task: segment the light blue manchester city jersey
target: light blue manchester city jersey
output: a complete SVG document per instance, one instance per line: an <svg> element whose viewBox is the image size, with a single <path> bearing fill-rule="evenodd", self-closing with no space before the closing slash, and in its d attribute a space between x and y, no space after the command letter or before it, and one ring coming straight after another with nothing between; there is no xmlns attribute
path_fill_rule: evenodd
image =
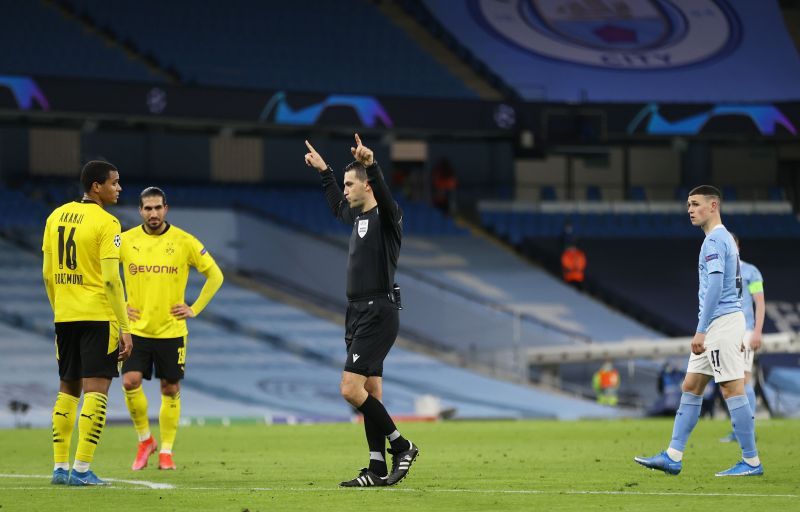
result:
<svg viewBox="0 0 800 512"><path fill-rule="evenodd" d="M738 311L742 311L742 287L738 251L732 236L723 225L719 225L707 234L701 248L698 267L699 273L699 308L698 319L703 315L704 301L708 287L709 275L718 272L723 274L722 292L718 303L713 306L714 310L709 318L712 320L721 316Z"/></svg>
<svg viewBox="0 0 800 512"><path fill-rule="evenodd" d="M743 286L742 305L745 317L747 330L753 330L755 326L755 319L753 293L763 293L763 279L762 275L756 266L741 260L741 273Z"/></svg>

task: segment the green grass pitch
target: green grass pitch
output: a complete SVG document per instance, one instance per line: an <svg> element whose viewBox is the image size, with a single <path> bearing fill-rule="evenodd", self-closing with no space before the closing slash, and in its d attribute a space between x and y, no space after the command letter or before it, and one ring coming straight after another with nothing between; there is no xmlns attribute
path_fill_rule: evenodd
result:
<svg viewBox="0 0 800 512"><path fill-rule="evenodd" d="M50 429L0 430L0 512L22 510L95 511L214 510L247 511L300 510L343 511L390 510L436 511L537 510L631 510L800 511L800 420L758 420L758 443L766 474L762 477L718 478L713 474L734 464L740 457L738 445L717 442L731 428L727 421L701 420L686 451L682 475L669 476L642 468L632 461L633 455L651 455L665 448L671 434L672 419L557 422L553 421L457 422L400 424L402 432L421 446L421 454L407 478L395 487L379 489L339 489L338 481L354 477L367 460L367 450L361 424L273 426L251 425L181 427L175 449L177 472L158 471L155 456L144 471L129 470L137 442L131 426L107 426L92 469L102 478L142 482L117 481L110 488L70 488L50 485L51 461ZM170 484L169 490L148 488L154 484Z"/></svg>

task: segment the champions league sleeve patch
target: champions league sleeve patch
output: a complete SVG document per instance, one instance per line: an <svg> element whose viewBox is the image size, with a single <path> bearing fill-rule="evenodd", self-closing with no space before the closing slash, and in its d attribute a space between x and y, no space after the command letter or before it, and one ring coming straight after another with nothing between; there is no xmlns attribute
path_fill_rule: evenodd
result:
<svg viewBox="0 0 800 512"><path fill-rule="evenodd" d="M117 235L115 235L113 242L116 248L120 248L121 244L121 237L118 233Z"/></svg>
<svg viewBox="0 0 800 512"><path fill-rule="evenodd" d="M717 259L719 259L719 254L715 253L716 254L713 254L706 256L705 261L708 262Z"/></svg>

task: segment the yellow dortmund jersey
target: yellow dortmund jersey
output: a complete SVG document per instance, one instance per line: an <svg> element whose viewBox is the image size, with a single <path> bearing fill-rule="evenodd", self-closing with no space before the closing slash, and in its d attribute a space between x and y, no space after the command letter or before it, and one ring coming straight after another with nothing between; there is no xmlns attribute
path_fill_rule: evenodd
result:
<svg viewBox="0 0 800 512"><path fill-rule="evenodd" d="M188 332L185 320L179 320L172 316L170 310L174 305L185 302L184 294L188 279L190 266L195 267L199 272L204 272L216 264L214 259L196 238L175 226L167 224L166 230L159 235L149 235L141 225L126 231L122 234L123 246L121 253L128 304L140 311L140 319L131 323L131 334L149 338L173 338L186 336Z"/></svg>
<svg viewBox="0 0 800 512"><path fill-rule="evenodd" d="M54 310L55 322L88 321L116 321L116 317L107 299L101 269L101 259L120 258L121 230L119 221L95 202L87 201L83 202L75 201L60 206L48 217L45 228L42 248L45 258L50 258L54 296Z"/></svg>

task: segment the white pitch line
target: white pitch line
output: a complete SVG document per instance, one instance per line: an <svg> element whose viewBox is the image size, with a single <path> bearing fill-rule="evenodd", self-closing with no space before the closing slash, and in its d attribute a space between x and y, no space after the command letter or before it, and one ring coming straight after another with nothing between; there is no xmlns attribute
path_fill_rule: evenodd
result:
<svg viewBox="0 0 800 512"><path fill-rule="evenodd" d="M384 492L472 493L477 494L526 494L533 495L538 494L597 495L676 496L711 497L733 497L800 498L798 494L758 494L736 493L699 493L677 492L641 492L577 490L543 490L523 489L519 490L505 489L424 489L391 487L393 488L379 488ZM228 487L181 487L182 490L211 491L247 491L270 492L344 492L359 491L370 492L372 488L321 488L308 487L298 488Z"/></svg>
<svg viewBox="0 0 800 512"><path fill-rule="evenodd" d="M171 484L152 482L139 480L133 480L110 478L103 479L108 482L115 482L141 486L151 489L159 490L168 489L173 489L176 487ZM52 478L52 475L32 475L10 474L0 474L0 478L23 478L46 479ZM30 489L36 489L35 487Z"/></svg>
<svg viewBox="0 0 800 512"><path fill-rule="evenodd" d="M383 492L428 493L500 494L515 494L538 495L558 494L575 495L609 495L632 496L675 496L698 497L740 497L763 498L800 498L799 494L768 494L677 492L606 491L594 490L557 490L513 489L431 489L401 488L379 488ZM348 489L337 487L332 488L324 487L280 488L258 487L178 487L168 484L136 480L106 479L108 481L139 485L155 490L221 491L276 492L299 493L312 492L346 492L359 491L370 492L372 488L356 488ZM1 487L6 490L45 490L58 489L57 485L45 487ZM32 475L0 474L0 478L51 478L46 475ZM117 487L104 487L110 490L131 490Z"/></svg>
<svg viewBox="0 0 800 512"><path fill-rule="evenodd" d="M173 489L176 487L171 484L145 481L137 480L131 480L111 478L105 478L105 481L112 482L116 482L129 484L134 485L140 485L152 489L160 490L161 489Z"/></svg>

